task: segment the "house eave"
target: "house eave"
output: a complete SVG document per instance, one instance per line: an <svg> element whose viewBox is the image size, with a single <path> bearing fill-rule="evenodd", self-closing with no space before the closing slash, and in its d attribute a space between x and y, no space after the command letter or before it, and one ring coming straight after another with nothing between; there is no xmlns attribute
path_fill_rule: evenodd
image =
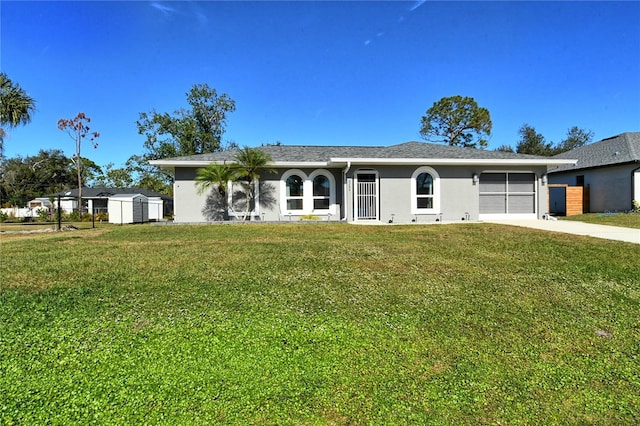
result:
<svg viewBox="0 0 640 426"><path fill-rule="evenodd" d="M344 167L349 164L361 166L366 165L373 166L392 165L390 166L405 165L456 165L469 166L473 165L482 166L542 166L576 164L577 160L555 159L548 158L536 159L460 159L438 158L397 158L393 159L383 158L331 158L328 162L318 161L314 162L294 161L277 161L270 163L270 166L276 168L309 168L332 167ZM178 167L205 167L208 165L217 163L221 165L224 161L187 160L179 161L156 160L152 160L148 163L166 170L172 170Z"/></svg>
<svg viewBox="0 0 640 426"><path fill-rule="evenodd" d="M514 166L518 165L527 166L543 166L554 165L575 164L577 160L551 159L474 159L426 158L401 158L393 159L371 158L332 158L328 164L332 166L344 166L348 164L361 166L364 165L457 165L468 166L472 165L485 166Z"/></svg>

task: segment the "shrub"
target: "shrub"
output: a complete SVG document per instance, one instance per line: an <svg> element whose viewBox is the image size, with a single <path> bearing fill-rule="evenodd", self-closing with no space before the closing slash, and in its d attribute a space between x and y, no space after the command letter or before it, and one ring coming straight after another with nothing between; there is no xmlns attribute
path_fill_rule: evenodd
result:
<svg viewBox="0 0 640 426"><path fill-rule="evenodd" d="M39 208L35 210L38 218L38 221L48 221L49 219L49 213L48 209L44 208Z"/></svg>
<svg viewBox="0 0 640 426"><path fill-rule="evenodd" d="M8 214L4 212L0 211L0 222L4 222L8 220Z"/></svg>
<svg viewBox="0 0 640 426"><path fill-rule="evenodd" d="M62 218L63 221L78 221L80 220L80 216L78 212L76 211L74 211L70 213L63 213Z"/></svg>

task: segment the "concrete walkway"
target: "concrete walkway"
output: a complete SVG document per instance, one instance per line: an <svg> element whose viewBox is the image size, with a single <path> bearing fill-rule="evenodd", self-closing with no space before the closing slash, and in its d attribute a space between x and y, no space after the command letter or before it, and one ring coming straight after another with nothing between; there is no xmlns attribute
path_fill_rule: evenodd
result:
<svg viewBox="0 0 640 426"><path fill-rule="evenodd" d="M562 220L552 221L554 220L497 220L493 221L484 221L486 222L531 228L555 232L558 232L592 237L640 244L640 229L627 228L604 225L593 224L581 222Z"/></svg>

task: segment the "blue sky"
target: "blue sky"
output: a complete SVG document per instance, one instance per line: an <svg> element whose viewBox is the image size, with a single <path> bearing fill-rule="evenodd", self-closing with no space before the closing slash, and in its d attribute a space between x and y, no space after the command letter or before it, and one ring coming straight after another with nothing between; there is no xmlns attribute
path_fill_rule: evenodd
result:
<svg viewBox="0 0 640 426"><path fill-rule="evenodd" d="M60 148L70 157L75 149L70 137L56 128L58 118L72 118L81 110L92 118L92 129L101 133L97 150L84 143L82 154L99 164L122 165L131 155L143 153L144 138L138 134L135 124L140 112L170 112L186 106L185 94L194 83L206 83L236 100L237 110L229 116L225 139L247 147L278 141L288 145L391 145L419 138L420 119L432 104L444 96L469 95L490 111L493 123L490 150L503 144L516 145L519 127L526 122L551 141L560 141L572 125L592 130L597 140L628 131L640 131L640 1L609 2L436 1L308 1L286 2L152 1L102 2L98 1L44 2L3 0L0 4L0 68L37 100L37 110L30 125L12 130L5 140L5 156L34 155L41 149Z"/></svg>

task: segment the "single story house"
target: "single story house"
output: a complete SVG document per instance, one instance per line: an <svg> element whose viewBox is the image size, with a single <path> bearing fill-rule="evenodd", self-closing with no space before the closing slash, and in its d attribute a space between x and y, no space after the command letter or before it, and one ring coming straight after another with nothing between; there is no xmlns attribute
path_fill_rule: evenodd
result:
<svg viewBox="0 0 640 426"><path fill-rule="evenodd" d="M547 171L549 184L575 186L584 188L585 200L584 212L626 211L631 209L633 200L640 200L640 132L628 132L580 147L553 157L555 159L577 159L576 164L552 164ZM552 195L550 207L553 209L554 200Z"/></svg>
<svg viewBox="0 0 640 426"><path fill-rule="evenodd" d="M163 219L163 217L171 214L173 207L173 199L154 191L140 188L91 188L83 187L82 192L83 202L86 202L85 211L98 213L105 212L110 213L108 210L108 202L109 198L115 195L135 195L140 194L144 196L150 204L149 209L148 219L154 221ZM73 211L77 210L78 196L78 188L57 194L61 196L60 203L62 210L69 213Z"/></svg>
<svg viewBox="0 0 640 426"><path fill-rule="evenodd" d="M356 223L427 223L441 221L485 220L497 218L542 218L547 208L546 172L548 166L570 164L576 161L418 142L408 142L386 147L346 146L294 146L278 145L257 147L272 158L270 165L276 173L263 172L256 186L257 200L250 213L253 219L272 221L289 221L305 219L340 220ZM242 218L241 209L236 203L242 201L244 192L237 183L229 190L228 203L221 203L218 191L212 190L200 195L195 181L198 169L213 163L234 162L234 150L150 161L154 165L174 172L174 222L195 223L222 220L221 205L229 205L228 215Z"/></svg>

